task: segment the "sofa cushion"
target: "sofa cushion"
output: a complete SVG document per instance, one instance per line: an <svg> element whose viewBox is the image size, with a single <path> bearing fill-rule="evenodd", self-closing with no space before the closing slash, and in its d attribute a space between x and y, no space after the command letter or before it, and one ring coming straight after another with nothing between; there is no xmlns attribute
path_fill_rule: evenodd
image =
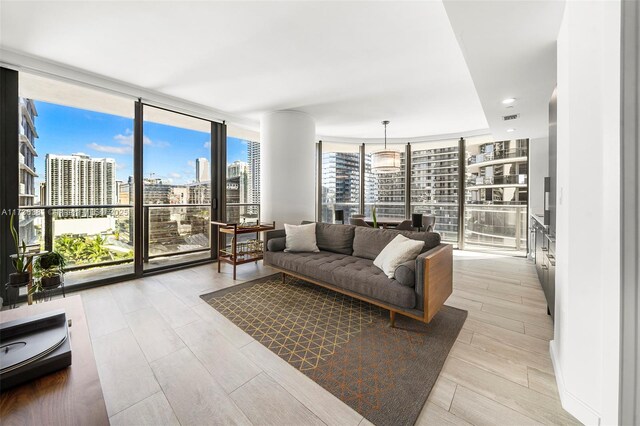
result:
<svg viewBox="0 0 640 426"><path fill-rule="evenodd" d="M415 288L415 278L416 260L410 260L399 265L395 270L395 280L402 285L405 286Z"/></svg>
<svg viewBox="0 0 640 426"><path fill-rule="evenodd" d="M285 251L290 252L318 252L319 250L316 243L316 233L314 224L298 225L285 224L286 241L286 246Z"/></svg>
<svg viewBox="0 0 640 426"><path fill-rule="evenodd" d="M356 227L351 225L320 223L316 223L316 235L317 245L320 250L349 255L351 255L353 250L353 241Z"/></svg>
<svg viewBox="0 0 640 426"><path fill-rule="evenodd" d="M425 243L421 253L423 253L440 244L440 235L436 233L428 232L398 231L390 229L380 229L360 227L356 227L353 245L353 256L374 260L387 244L393 240L396 235L400 234L408 238L423 241Z"/></svg>
<svg viewBox="0 0 640 426"><path fill-rule="evenodd" d="M270 251L284 251L286 246L286 237L279 237L277 238L272 238L268 240L267 245L267 250Z"/></svg>
<svg viewBox="0 0 640 426"><path fill-rule="evenodd" d="M315 253L268 252L264 253L266 263L298 274L322 282L349 290L367 297L404 308L415 308L416 296L414 289L400 284L394 279L389 279L380 269L373 265L371 260L324 251Z"/></svg>

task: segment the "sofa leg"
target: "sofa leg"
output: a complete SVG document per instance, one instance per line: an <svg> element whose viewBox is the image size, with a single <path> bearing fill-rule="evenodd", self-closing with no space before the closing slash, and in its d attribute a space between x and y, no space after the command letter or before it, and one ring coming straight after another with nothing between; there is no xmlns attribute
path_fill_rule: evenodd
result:
<svg viewBox="0 0 640 426"><path fill-rule="evenodd" d="M280 274L282 275L282 283L286 283L286 274L284 273Z"/></svg>
<svg viewBox="0 0 640 426"><path fill-rule="evenodd" d="M396 312L392 311L390 311L390 327L395 327L395 322Z"/></svg>

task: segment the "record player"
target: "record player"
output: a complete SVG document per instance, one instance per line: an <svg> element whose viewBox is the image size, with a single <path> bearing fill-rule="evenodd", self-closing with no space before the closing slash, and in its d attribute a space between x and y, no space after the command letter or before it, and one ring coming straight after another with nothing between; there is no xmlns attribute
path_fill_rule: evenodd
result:
<svg viewBox="0 0 640 426"><path fill-rule="evenodd" d="M0 392L4 390L64 368L71 365L72 358L66 314L62 308L54 311L26 318L10 321L0 324Z"/></svg>

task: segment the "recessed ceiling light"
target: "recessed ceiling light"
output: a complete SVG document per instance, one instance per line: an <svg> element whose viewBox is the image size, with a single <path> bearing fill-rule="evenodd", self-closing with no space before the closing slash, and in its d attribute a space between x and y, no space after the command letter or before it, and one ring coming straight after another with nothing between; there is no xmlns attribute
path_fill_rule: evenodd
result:
<svg viewBox="0 0 640 426"><path fill-rule="evenodd" d="M507 105L514 103L517 100L514 98L507 98L503 100L502 99L502 104Z"/></svg>
<svg viewBox="0 0 640 426"><path fill-rule="evenodd" d="M510 133L515 131L517 129L513 128L508 128L510 129L505 130Z"/></svg>

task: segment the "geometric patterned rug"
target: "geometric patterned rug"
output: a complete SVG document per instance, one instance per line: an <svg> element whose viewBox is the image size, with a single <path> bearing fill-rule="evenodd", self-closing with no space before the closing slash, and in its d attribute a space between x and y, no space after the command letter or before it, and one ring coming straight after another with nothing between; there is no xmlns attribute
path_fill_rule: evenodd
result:
<svg viewBox="0 0 640 426"><path fill-rule="evenodd" d="M411 425L415 423L466 318L466 311L445 305L428 325L397 314L394 328L388 327L389 315L387 310L336 292L290 277L282 284L280 273L200 296L206 302L263 345L322 386L376 425Z"/></svg>

